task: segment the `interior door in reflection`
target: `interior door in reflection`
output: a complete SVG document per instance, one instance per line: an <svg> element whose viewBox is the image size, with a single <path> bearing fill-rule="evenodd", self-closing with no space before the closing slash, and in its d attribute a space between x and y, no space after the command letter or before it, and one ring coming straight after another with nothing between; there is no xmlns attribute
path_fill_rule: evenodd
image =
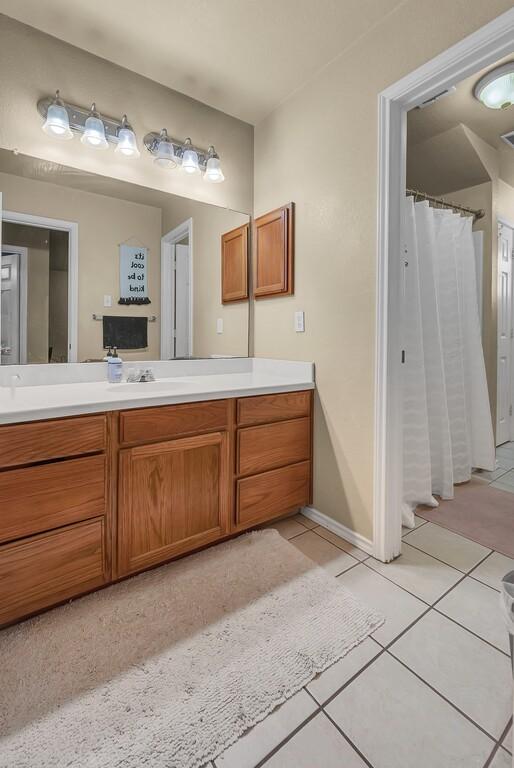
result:
<svg viewBox="0 0 514 768"><path fill-rule="evenodd" d="M1 255L1 292L0 296L1 312L1 321L0 325L1 335L1 365L19 364L26 361L26 329L22 328L20 307L22 300L22 254L4 245Z"/></svg>

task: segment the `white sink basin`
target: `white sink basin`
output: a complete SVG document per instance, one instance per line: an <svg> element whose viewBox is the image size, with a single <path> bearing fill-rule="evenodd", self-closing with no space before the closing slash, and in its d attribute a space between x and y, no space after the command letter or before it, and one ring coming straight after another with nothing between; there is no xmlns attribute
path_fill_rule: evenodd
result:
<svg viewBox="0 0 514 768"><path fill-rule="evenodd" d="M183 387L186 382L185 378L184 380L166 381L167 380L148 382L122 382L118 384L109 384L107 388L109 392L125 393L130 392L142 394L157 393L161 392L166 393Z"/></svg>

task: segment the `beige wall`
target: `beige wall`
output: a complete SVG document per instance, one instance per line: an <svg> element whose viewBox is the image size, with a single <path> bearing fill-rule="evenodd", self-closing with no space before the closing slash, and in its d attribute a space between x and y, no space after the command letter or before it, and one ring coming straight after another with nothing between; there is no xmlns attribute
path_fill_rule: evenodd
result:
<svg viewBox="0 0 514 768"><path fill-rule="evenodd" d="M0 14L0 146L73 167L247 212L252 210L253 129L250 125L136 74ZM121 159L111 150L99 153L84 147L76 137L71 141L59 142L48 137L41 131L42 121L36 110L37 101L42 97L52 95L57 87L66 101L87 107L95 100L100 113L119 118L126 112L138 136L141 149L143 135L167 127L171 136L182 139L189 135L197 145L205 148L214 143L222 160L226 181L222 184L207 184L202 178L164 171L153 165L151 156L143 148L139 160L129 161ZM145 23L144 10L140 22ZM171 46L174 32L170 32Z"/></svg>
<svg viewBox="0 0 514 768"><path fill-rule="evenodd" d="M194 308L193 331L193 352L194 356L223 355L246 356L248 352L248 334L249 312L248 301L222 305L221 300L221 235L248 222L249 216L227 209L216 208L205 204L174 198L163 209L163 235L189 218L193 218L193 300ZM216 330L216 318L223 319L223 334L218 334Z"/></svg>
<svg viewBox="0 0 514 768"><path fill-rule="evenodd" d="M378 95L380 91L512 6L508 0L432 0L406 0L292 96L255 128L255 212L256 216L291 200L296 201L296 288L295 297L259 301L255 309L255 354L309 360L316 362L317 400L315 416L315 467L314 506L367 537L372 537L376 276L377 136ZM302 308L306 313L306 333L296 334L293 328L293 310Z"/></svg>
<svg viewBox="0 0 514 768"><path fill-rule="evenodd" d="M3 209L78 222L79 244L78 360L102 357L104 353L102 343L102 323L92 319L93 314L115 314L135 316L160 315L160 253L161 209L47 183L0 173L0 190L3 194ZM119 290L119 244L133 237L148 247L148 280L150 305L123 307L118 306ZM122 352L125 359L158 359L160 350L160 323L148 324L149 347L145 352ZM104 294L112 294L113 306L109 310L103 307Z"/></svg>

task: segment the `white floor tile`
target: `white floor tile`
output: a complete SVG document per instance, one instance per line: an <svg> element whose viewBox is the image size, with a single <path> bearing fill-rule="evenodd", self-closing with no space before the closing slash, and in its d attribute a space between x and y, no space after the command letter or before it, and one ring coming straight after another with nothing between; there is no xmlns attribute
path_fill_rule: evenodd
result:
<svg viewBox="0 0 514 768"><path fill-rule="evenodd" d="M493 552L483 563L470 574L474 578L490 586L499 591L501 588L501 579L510 571L514 570L514 559L508 557L498 552Z"/></svg>
<svg viewBox="0 0 514 768"><path fill-rule="evenodd" d="M252 768L263 759L285 739L288 735L305 721L316 709L316 704L306 691L302 690L273 712L264 720L251 729L231 747L215 760L217 768Z"/></svg>
<svg viewBox="0 0 514 768"><path fill-rule="evenodd" d="M491 483L490 486L497 489L506 491L514 494L514 470L511 471L503 475L497 480Z"/></svg>
<svg viewBox="0 0 514 768"><path fill-rule="evenodd" d="M489 554L491 550L454 532L429 522L425 525L404 537L405 542L441 560L451 566L467 573Z"/></svg>
<svg viewBox="0 0 514 768"><path fill-rule="evenodd" d="M390 647L390 652L398 658L496 739L501 737L512 710L512 690L510 661L506 656L445 617L431 610Z"/></svg>
<svg viewBox="0 0 514 768"><path fill-rule="evenodd" d="M409 528L405 526L402 526L402 534L403 536L411 532L421 526L426 524L427 522L426 520L416 515L415 514L414 519L415 524L414 528Z"/></svg>
<svg viewBox="0 0 514 768"><path fill-rule="evenodd" d="M500 747L495 755L492 762L490 763L489 768L512 768L513 764L512 761L512 757L510 754Z"/></svg>
<svg viewBox="0 0 514 768"><path fill-rule="evenodd" d="M293 518L291 517L280 520L279 520L266 526L268 528L275 528L285 539L290 539L295 536L306 532L306 527Z"/></svg>
<svg viewBox="0 0 514 768"><path fill-rule="evenodd" d="M484 480L488 482L492 482L498 479L507 472L509 471L509 469L499 465L492 471L488 471L484 470L480 471L476 471L472 474L474 479Z"/></svg>
<svg viewBox="0 0 514 768"><path fill-rule="evenodd" d="M341 549L352 555L356 559L361 561L368 558L370 555L322 526L318 526L313 529L317 534Z"/></svg>
<svg viewBox="0 0 514 768"><path fill-rule="evenodd" d="M319 524L311 520L302 514L298 513L292 517L300 523L305 527L309 529L316 527Z"/></svg>
<svg viewBox="0 0 514 768"><path fill-rule="evenodd" d="M328 713L375 768L482 768L493 747L493 742L432 690L385 652L325 707Z"/></svg>
<svg viewBox="0 0 514 768"><path fill-rule="evenodd" d="M354 558L315 533L314 531L310 530L303 534L292 539L290 543L296 547L308 557L320 565L332 575L336 576L349 568L356 565L359 562Z"/></svg>
<svg viewBox="0 0 514 768"><path fill-rule="evenodd" d="M308 723L265 763L266 768L336 768L364 768L365 764L348 742L324 714L320 713Z"/></svg>
<svg viewBox="0 0 514 768"><path fill-rule="evenodd" d="M504 739L502 743L502 745L505 749L511 753L512 753L513 743L513 733L512 726L511 726Z"/></svg>
<svg viewBox="0 0 514 768"><path fill-rule="evenodd" d="M508 634L503 621L500 608L500 599L498 593L489 587L467 576L463 581L437 604L437 610L453 619L476 634L494 645L504 652L509 653Z"/></svg>
<svg viewBox="0 0 514 768"><path fill-rule="evenodd" d="M366 562L367 565L423 600L430 604L434 602L457 582L463 576L460 572L426 554L410 546L404 542L402 546L402 555L391 563L383 563L370 557Z"/></svg>
<svg viewBox="0 0 514 768"><path fill-rule="evenodd" d="M307 689L321 705L326 701L344 685L381 651L381 646L372 639L368 637L345 656L327 669L308 684Z"/></svg>
<svg viewBox="0 0 514 768"><path fill-rule="evenodd" d="M385 623L374 632L373 637L382 645L387 645L427 609L427 605L391 582L364 564L361 564L341 575L339 579L348 590L359 600L380 612L386 619Z"/></svg>

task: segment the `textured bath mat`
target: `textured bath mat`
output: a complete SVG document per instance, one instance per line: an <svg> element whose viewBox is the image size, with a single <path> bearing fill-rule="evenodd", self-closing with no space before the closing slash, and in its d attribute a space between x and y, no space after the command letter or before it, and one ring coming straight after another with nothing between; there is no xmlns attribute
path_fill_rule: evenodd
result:
<svg viewBox="0 0 514 768"><path fill-rule="evenodd" d="M342 586L271 529L244 536L96 593L0 633L1 684L0 689L0 766L12 768L196 768L213 758L320 672L343 656L381 624L381 618L357 602Z"/></svg>

